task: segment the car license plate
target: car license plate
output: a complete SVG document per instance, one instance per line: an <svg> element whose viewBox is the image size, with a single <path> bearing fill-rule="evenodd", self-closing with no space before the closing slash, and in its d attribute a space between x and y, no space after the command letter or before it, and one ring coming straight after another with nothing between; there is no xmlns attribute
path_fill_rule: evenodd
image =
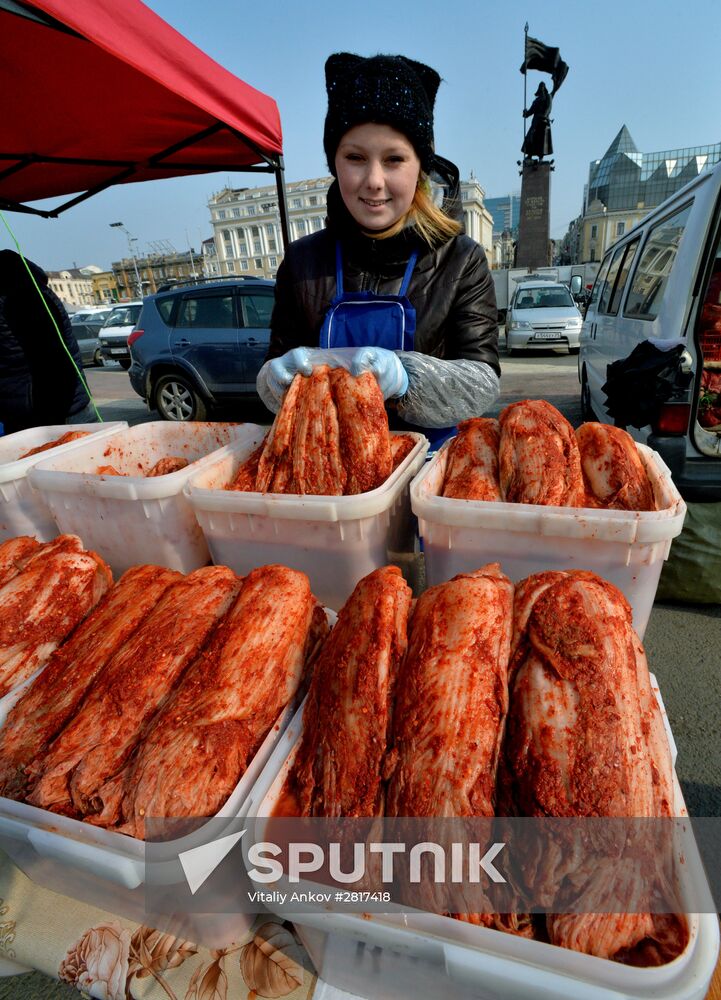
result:
<svg viewBox="0 0 721 1000"><path fill-rule="evenodd" d="M110 353L113 355L124 354L126 353L126 349L124 348L111 348Z"/></svg>
<svg viewBox="0 0 721 1000"><path fill-rule="evenodd" d="M538 331L534 333L534 339L553 340L561 339L561 335L560 332L552 331Z"/></svg>

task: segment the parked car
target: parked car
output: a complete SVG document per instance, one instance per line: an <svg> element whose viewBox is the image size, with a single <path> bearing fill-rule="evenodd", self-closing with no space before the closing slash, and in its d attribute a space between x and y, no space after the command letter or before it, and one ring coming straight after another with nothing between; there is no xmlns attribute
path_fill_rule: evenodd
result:
<svg viewBox="0 0 721 1000"><path fill-rule="evenodd" d="M142 300L136 300L122 303L114 307L104 322L99 335L102 354L105 360L118 361L126 371L130 368L130 356L128 348L128 338L139 318L142 306Z"/></svg>
<svg viewBox="0 0 721 1000"><path fill-rule="evenodd" d="M90 310L80 310L71 316L71 326L79 347L83 365L103 366L103 357L99 337L99 332L113 308L109 307Z"/></svg>
<svg viewBox="0 0 721 1000"><path fill-rule="evenodd" d="M265 359L270 337L270 319L274 298L274 281L257 278L216 279L190 286L178 286L146 297L138 323L129 340L131 360L129 375L133 388L164 420L204 420L213 408L256 394L256 376Z"/></svg>
<svg viewBox="0 0 721 1000"><path fill-rule="evenodd" d="M518 349L543 349L564 347L573 353L578 352L582 317L567 285L540 277L533 280L519 282L515 289L506 320L506 346L509 354Z"/></svg>
<svg viewBox="0 0 721 1000"><path fill-rule="evenodd" d="M626 428L636 440L647 443L663 456L683 497L692 500L721 500L721 164L701 174L656 208L609 249L601 265L584 318L578 366L584 418L623 424L614 414L617 408L604 388L609 379L608 365L628 359L642 344L647 355L660 357L659 366L669 369L663 377L648 378L648 369L627 392L629 404L649 411L638 416L641 428L626 420ZM624 368L633 367L633 358Z"/></svg>

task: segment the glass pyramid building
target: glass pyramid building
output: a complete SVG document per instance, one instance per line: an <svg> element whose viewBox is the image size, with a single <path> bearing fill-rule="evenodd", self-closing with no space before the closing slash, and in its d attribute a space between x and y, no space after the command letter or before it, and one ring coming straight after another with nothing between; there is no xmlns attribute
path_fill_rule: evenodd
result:
<svg viewBox="0 0 721 1000"><path fill-rule="evenodd" d="M640 153L625 124L623 125L603 157L590 163L585 211L596 200L601 201L609 212L641 210L645 212L657 205L704 170L713 166L721 160L721 143L710 145L648 153Z"/></svg>

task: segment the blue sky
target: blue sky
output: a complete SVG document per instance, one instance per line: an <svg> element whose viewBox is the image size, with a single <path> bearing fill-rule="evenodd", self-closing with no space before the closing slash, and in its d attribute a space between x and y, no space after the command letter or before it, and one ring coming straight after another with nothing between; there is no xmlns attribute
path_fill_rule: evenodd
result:
<svg viewBox="0 0 721 1000"><path fill-rule="evenodd" d="M517 165L523 134L523 29L549 45L558 46L571 71L554 101L553 143L556 168L552 175L551 236L562 237L570 220L579 213L590 160L601 157L624 123L642 152L721 142L721 60L717 49L721 32L721 5L717 1L607 0L603 3L557 2L539 3L479 0L366 0L360 5L334 0L266 0L262 3L216 0L151 0L149 6L226 68L277 100L283 125L286 177L290 181L327 174L321 140L326 105L323 66L328 53L343 50L361 53L399 52L432 65L443 78L436 104L436 149L458 165L464 178L473 170L489 198L520 189ZM211 235L207 198L227 184L251 187L263 181L250 174L214 175L120 186L98 195L56 220L33 219L13 212L6 215L25 253L47 269L92 263L105 267L128 251L125 238L108 223L122 220L143 253L151 242L168 240L180 251ZM539 81L550 77L532 72L528 74L528 104ZM0 248L14 245L0 222Z"/></svg>

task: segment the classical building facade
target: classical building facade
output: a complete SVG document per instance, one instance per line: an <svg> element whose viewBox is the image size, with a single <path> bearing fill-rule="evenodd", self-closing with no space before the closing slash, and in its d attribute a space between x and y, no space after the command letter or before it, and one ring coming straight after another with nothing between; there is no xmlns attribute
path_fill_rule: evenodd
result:
<svg viewBox="0 0 721 1000"><path fill-rule="evenodd" d="M256 188L225 188L210 199L209 207L215 240L217 272L221 275L244 275L274 278L283 256L283 248L276 186ZM334 178L326 176L287 184L287 197L290 237L291 241L325 228L327 192ZM476 178L461 183L461 196L466 232L490 252L492 245L492 218L484 203L484 192Z"/></svg>
<svg viewBox="0 0 721 1000"><path fill-rule="evenodd" d="M159 253L138 257L121 259L112 263L112 270L118 290L119 300L129 300L155 293L164 286L183 281L191 281L210 276L205 269L205 255L194 250L181 252Z"/></svg>
<svg viewBox="0 0 721 1000"><path fill-rule="evenodd" d="M220 272L216 245L214 237L210 237L202 241L203 272L205 277L211 278L219 276Z"/></svg>
<svg viewBox="0 0 721 1000"><path fill-rule="evenodd" d="M608 247L643 218L651 210L703 171L709 169L721 160L721 143L649 153L640 152L624 124L602 158L591 162L588 182L585 188L583 210L580 222L573 220L580 231L574 234L580 262L600 260Z"/></svg>
<svg viewBox="0 0 721 1000"><path fill-rule="evenodd" d="M118 301L119 297L119 292L115 276L112 271L104 271L93 275L92 282L94 303L98 305L112 305Z"/></svg>
<svg viewBox="0 0 721 1000"><path fill-rule="evenodd" d="M97 304L94 295L93 281L94 275L102 273L102 269L95 265L89 265L80 268L74 267L56 271L47 271L49 286L58 296L66 306L76 307Z"/></svg>

